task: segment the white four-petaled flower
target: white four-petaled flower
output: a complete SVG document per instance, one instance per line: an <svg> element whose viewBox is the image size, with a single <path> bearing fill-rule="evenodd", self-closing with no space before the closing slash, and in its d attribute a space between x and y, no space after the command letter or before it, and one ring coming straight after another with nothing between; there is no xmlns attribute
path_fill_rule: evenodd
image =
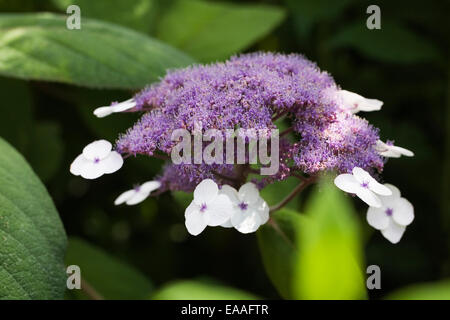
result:
<svg viewBox="0 0 450 320"><path fill-rule="evenodd" d="M401 197L400 191L394 186L389 184L384 185L391 190L392 194L389 196L380 196L382 204L380 208L369 207L367 214L367 220L370 225L381 232L384 237L394 244L399 242L406 228L414 219L414 209L411 203L406 199Z"/></svg>
<svg viewBox="0 0 450 320"><path fill-rule="evenodd" d="M380 140L378 140L376 144L375 148L379 154L385 157L398 158L402 156L402 155L410 157L414 156L413 152L407 149L401 147L395 146L391 143L389 142L385 143Z"/></svg>
<svg viewBox="0 0 450 320"><path fill-rule="evenodd" d="M392 191L387 187L381 184L371 177L370 174L361 168L355 166L352 171L353 174L341 174L336 177L334 181L335 185L342 190L346 192L354 194L370 206L375 207L381 207L382 203L379 196L388 196L392 194Z"/></svg>
<svg viewBox="0 0 450 320"><path fill-rule="evenodd" d="M362 96L352 92L345 90L338 90L338 94L342 100L345 109L353 113L357 113L360 111L368 112L373 111L377 111L381 109L383 102L379 100L375 99L367 99Z"/></svg>
<svg viewBox="0 0 450 320"><path fill-rule="evenodd" d="M221 192L229 197L233 205L233 209L230 220L223 226L228 227L233 227L241 233L251 233L256 231L259 227L267 222L269 218L269 208L266 202L260 197L259 192L256 185L250 182L241 186L238 191L232 187L227 185L222 186Z"/></svg>
<svg viewBox="0 0 450 320"><path fill-rule="evenodd" d="M125 111L133 108L136 106L136 102L134 99L130 99L119 103L113 103L112 105L108 106L103 106L98 108L93 111L94 115L100 118L106 117L107 116L113 113L117 113Z"/></svg>
<svg viewBox="0 0 450 320"><path fill-rule="evenodd" d="M193 201L191 203L185 210L185 224L189 233L193 235L198 235L204 230L206 226L218 226L224 224L230 219L233 208L232 209L232 204L228 196L220 192L216 183L210 179L205 179L195 188Z"/></svg>
<svg viewBox="0 0 450 320"><path fill-rule="evenodd" d="M123 164L123 158L118 152L112 151L112 147L111 143L105 140L99 140L91 143L86 146L83 151L72 163L70 167L70 172L75 175L79 176L79 175L86 179L94 179L98 178L104 174L110 174L120 169Z"/></svg>
<svg viewBox="0 0 450 320"><path fill-rule="evenodd" d="M124 192L115 200L114 204L119 205L125 203L128 205L135 205L140 203L146 199L154 190L158 189L162 184L158 181L149 181L137 186L130 190Z"/></svg>

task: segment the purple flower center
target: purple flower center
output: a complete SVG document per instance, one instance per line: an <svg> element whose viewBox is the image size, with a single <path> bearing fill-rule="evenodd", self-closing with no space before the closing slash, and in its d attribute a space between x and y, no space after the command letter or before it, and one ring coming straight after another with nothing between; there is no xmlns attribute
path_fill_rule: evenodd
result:
<svg viewBox="0 0 450 320"><path fill-rule="evenodd" d="M239 204L239 208L242 210L247 210L248 206L248 204L244 202L242 202Z"/></svg>
<svg viewBox="0 0 450 320"><path fill-rule="evenodd" d="M97 164L101 161L100 160L97 156L95 159L94 157L94 163Z"/></svg>
<svg viewBox="0 0 450 320"><path fill-rule="evenodd" d="M133 187L134 191L139 192L141 188L141 186L137 184L138 185L134 185Z"/></svg>
<svg viewBox="0 0 450 320"><path fill-rule="evenodd" d="M393 212L393 209L389 208L385 211L386 215L391 216L392 216Z"/></svg>
<svg viewBox="0 0 450 320"><path fill-rule="evenodd" d="M200 212L204 212L207 208L207 205L204 203L203 203L200 208Z"/></svg>
<svg viewBox="0 0 450 320"><path fill-rule="evenodd" d="M369 183L364 181L361 185L363 188L368 188L369 184Z"/></svg>

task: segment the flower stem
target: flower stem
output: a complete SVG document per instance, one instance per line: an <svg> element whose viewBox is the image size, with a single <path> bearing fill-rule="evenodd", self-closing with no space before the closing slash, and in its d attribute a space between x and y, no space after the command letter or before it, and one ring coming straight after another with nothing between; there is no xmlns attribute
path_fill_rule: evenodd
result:
<svg viewBox="0 0 450 320"><path fill-rule="evenodd" d="M286 205L288 203L298 194L305 189L305 188L316 180L316 176L313 176L309 178L300 183L296 188L294 188L290 194L280 202L270 208L270 213L272 213L280 209Z"/></svg>
<svg viewBox="0 0 450 320"><path fill-rule="evenodd" d="M93 300L104 300L104 297L99 293L95 290L95 288L90 285L87 281L82 278L80 279L81 285L81 289Z"/></svg>

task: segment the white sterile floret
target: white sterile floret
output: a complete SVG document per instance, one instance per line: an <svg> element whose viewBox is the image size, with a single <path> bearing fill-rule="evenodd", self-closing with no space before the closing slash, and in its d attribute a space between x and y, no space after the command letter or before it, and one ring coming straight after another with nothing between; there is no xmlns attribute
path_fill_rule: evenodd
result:
<svg viewBox="0 0 450 320"><path fill-rule="evenodd" d="M162 184L158 181L149 181L137 186L133 189L124 192L115 200L114 204L119 205L125 203L128 205L135 205L140 203L146 199L154 190L158 189Z"/></svg>
<svg viewBox="0 0 450 320"><path fill-rule="evenodd" d="M402 156L406 156L410 157L415 156L413 152L407 149L400 147L392 145L394 144L389 143L385 143L380 140L378 140L375 147L376 151L381 155L385 157L398 158Z"/></svg>
<svg viewBox="0 0 450 320"><path fill-rule="evenodd" d="M233 212L229 222L221 226L228 227L232 226L241 233L249 233L256 232L259 227L267 222L269 218L269 208L266 202L260 197L259 192L255 184L249 182L240 187L239 191L230 186L226 185L222 186L221 193L226 194L230 199L233 204Z"/></svg>
<svg viewBox="0 0 450 320"><path fill-rule="evenodd" d="M375 207L381 207L382 204L379 195L388 196L392 194L392 191L387 187L381 184L371 177L370 174L361 168L357 167L353 167L352 174L341 174L336 177L334 181L335 185L342 190L346 192L354 194L370 206Z"/></svg>
<svg viewBox="0 0 450 320"><path fill-rule="evenodd" d="M113 113L117 113L125 111L133 108L137 105L134 99L130 99L125 101L118 103L113 104L109 106L103 106L98 108L93 111L94 115L100 118L106 117L107 116Z"/></svg>
<svg viewBox="0 0 450 320"><path fill-rule="evenodd" d="M381 109L383 102L379 100L375 99L367 99L362 96L352 92L345 90L339 90L338 93L343 103L344 108L352 113L357 113L360 111L368 112L373 111L377 111Z"/></svg>
<svg viewBox="0 0 450 320"><path fill-rule="evenodd" d="M195 188L193 201L191 203L185 210L185 224L189 233L193 235L198 235L204 230L206 226L218 226L227 222L230 218L232 211L232 204L228 196L219 192L219 189L216 183L210 179L205 179Z"/></svg>
<svg viewBox="0 0 450 320"><path fill-rule="evenodd" d="M104 174L109 174L115 172L121 168L123 164L123 158L118 152L112 151L112 147L111 143L105 140L99 140L91 143L84 148L82 153L73 161L70 167L70 172L76 176L80 176L86 179L94 179L98 178Z"/></svg>
<svg viewBox="0 0 450 320"><path fill-rule="evenodd" d="M392 195L388 196L380 196L382 204L379 208L370 207L367 212L367 220L370 225L381 232L384 237L392 243L398 243L403 235L407 226L414 220L414 209L411 203L406 199L401 197L400 191L394 186L389 184L384 185L391 190Z"/></svg>

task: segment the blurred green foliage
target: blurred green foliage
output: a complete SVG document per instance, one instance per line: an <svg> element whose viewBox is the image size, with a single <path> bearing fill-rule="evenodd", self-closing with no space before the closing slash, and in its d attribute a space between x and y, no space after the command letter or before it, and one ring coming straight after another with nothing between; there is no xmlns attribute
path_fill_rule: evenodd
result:
<svg viewBox="0 0 450 320"><path fill-rule="evenodd" d="M369 298L448 298L448 279L450 275L450 98L448 52L448 1L376 1L381 9L381 30L369 30L365 27L366 9L372 1L285 0L221 1L194 0L70 1L81 6L82 30L65 30L65 0L0 0L0 92L0 135L21 152L45 184L57 207L68 234L86 240L72 240L67 257L85 265L87 280L106 297L127 298L147 297L165 299L202 297L233 298L257 297L272 298L365 298L360 278L365 278L365 265L377 264L382 270L382 289L367 292ZM188 236L184 226L184 202L192 195L166 194L148 200L136 207L113 207L115 197L135 183L149 180L160 172L162 162L141 157L128 159L122 171L95 181L85 181L68 174L69 165L87 142L101 138L113 140L138 118L134 115L114 115L106 119L97 119L91 116L93 108L127 98L131 93L163 76L166 69L184 66L194 61L207 62L224 59L233 54L258 50L302 53L329 72L342 88L385 101L382 111L363 115L380 130L382 139L395 139L396 143L414 151L417 156L411 159L393 159L386 165L383 179L398 186L415 207L416 218L398 245L391 245L365 223L365 205L352 200L357 207L353 209L341 195L319 186L308 200L309 190L272 217L282 234L268 224L262 227L257 237L219 228L209 228L198 237ZM263 190L263 195L271 205L285 196L296 179ZM135 280L120 282L126 287L113 287L112 278ZM64 243L61 228L57 227L60 242ZM0 274L1 285L10 278ZM52 297L42 288L41 297ZM23 256L24 270L30 258ZM173 282L177 279L201 279L217 280L185 280Z"/></svg>

